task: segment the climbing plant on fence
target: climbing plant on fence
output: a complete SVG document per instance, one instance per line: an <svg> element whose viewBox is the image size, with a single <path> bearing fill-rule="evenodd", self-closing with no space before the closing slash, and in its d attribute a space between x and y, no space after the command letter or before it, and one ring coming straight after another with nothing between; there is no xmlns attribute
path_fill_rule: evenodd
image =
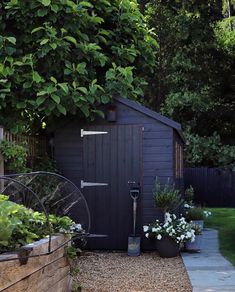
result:
<svg viewBox="0 0 235 292"><path fill-rule="evenodd" d="M94 114L102 114L97 108L98 104L109 102L113 93L132 98L136 98L142 94L146 76L153 71L155 64L155 51L157 44L150 34L136 1L118 0L111 1L107 0L92 1L68 0L11 0L0 2L0 123L16 132L22 130L22 127L35 125L35 120L40 123L68 113L79 114L88 118L93 118ZM17 118L17 124L13 123Z"/></svg>

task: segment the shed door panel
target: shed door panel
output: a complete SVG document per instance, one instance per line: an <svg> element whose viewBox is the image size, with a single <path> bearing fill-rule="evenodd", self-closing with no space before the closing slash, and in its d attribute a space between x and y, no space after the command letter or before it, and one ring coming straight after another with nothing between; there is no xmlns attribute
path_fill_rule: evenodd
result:
<svg viewBox="0 0 235 292"><path fill-rule="evenodd" d="M84 156L84 181L104 183L108 183L108 186L86 187L82 191L86 198L91 212L91 233L100 234L107 234L108 238L102 238L89 240L88 247L99 249L126 249L128 236L132 231L132 201L129 195L129 188L128 181L134 181L141 184L141 157L142 141L141 127L137 126L128 126L106 126L86 127L86 130L107 131L109 134L86 136L83 138ZM138 199L138 221L140 227L141 225L141 198Z"/></svg>

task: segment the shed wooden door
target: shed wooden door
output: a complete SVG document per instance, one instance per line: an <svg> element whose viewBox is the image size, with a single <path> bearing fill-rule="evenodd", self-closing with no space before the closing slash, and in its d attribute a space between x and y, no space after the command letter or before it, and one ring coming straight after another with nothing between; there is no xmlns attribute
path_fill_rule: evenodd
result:
<svg viewBox="0 0 235 292"><path fill-rule="evenodd" d="M84 181L90 182L107 183L107 186L88 187L81 189L87 200L91 214L91 233L108 235L108 238L98 238L90 239L88 243L88 248L101 249L127 249L127 244L128 236L132 231L133 227L132 206L132 200L129 194L130 186L127 181L134 181L141 185L142 128L139 126L122 125L118 126L104 126L86 127L85 130L92 131L106 131L109 133L102 135L83 136L83 145ZM142 224L141 215L141 195L138 201L137 225L140 229Z"/></svg>

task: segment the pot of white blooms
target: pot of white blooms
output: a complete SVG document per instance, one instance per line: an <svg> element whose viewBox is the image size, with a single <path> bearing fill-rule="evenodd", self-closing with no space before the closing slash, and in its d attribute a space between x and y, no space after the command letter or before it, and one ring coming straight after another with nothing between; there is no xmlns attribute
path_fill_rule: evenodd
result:
<svg viewBox="0 0 235 292"><path fill-rule="evenodd" d="M189 241L195 241L195 231L191 223L186 222L185 217L177 218L175 214L165 213L164 223L157 220L153 223L145 226L143 226L144 231L147 238L156 238L157 242L156 243L157 250L160 256L168 258L177 256L179 254L180 246L183 243Z"/></svg>
<svg viewBox="0 0 235 292"><path fill-rule="evenodd" d="M195 239L192 243L191 241L185 242L185 250L189 252L200 252L202 236L202 227L200 225L193 223L192 222L192 226L195 231Z"/></svg>

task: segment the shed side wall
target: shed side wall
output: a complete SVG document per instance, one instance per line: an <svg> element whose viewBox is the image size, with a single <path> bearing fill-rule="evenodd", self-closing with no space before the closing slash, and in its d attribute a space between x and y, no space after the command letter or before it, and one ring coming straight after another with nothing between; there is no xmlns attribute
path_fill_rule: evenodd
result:
<svg viewBox="0 0 235 292"><path fill-rule="evenodd" d="M180 178L176 178L176 172L175 168L176 160L176 153L175 148L176 143L179 143L183 150L184 144L179 136L176 131L173 131L173 164L173 175L176 188L178 188L181 192L183 195L184 191L184 171L182 171L182 177ZM183 160L184 162L184 157Z"/></svg>

